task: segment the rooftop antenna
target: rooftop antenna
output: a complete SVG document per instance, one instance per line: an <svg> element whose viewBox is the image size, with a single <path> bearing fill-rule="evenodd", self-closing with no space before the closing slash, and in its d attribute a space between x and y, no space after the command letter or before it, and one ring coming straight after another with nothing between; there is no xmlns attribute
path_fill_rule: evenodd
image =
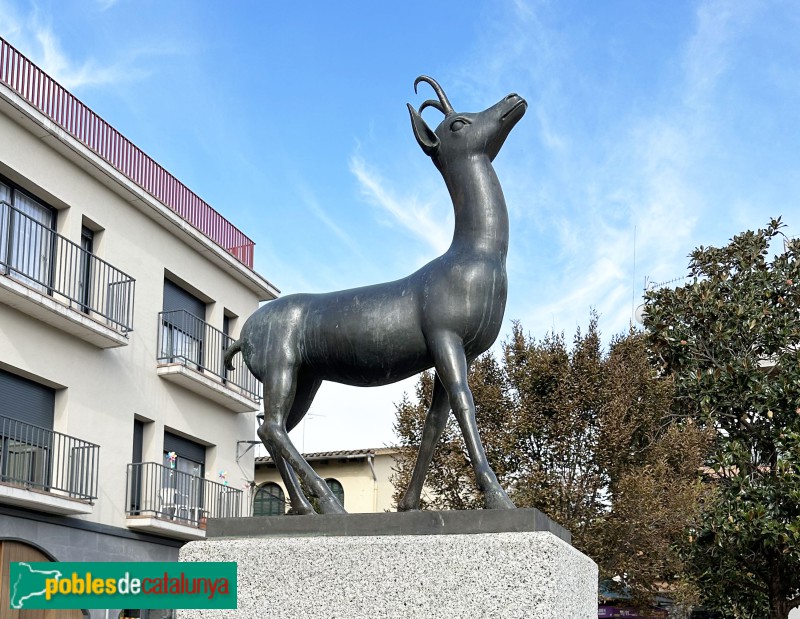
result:
<svg viewBox="0 0 800 619"><path fill-rule="evenodd" d="M645 311L645 304L641 302L636 308L633 313L633 320L640 325L643 325L644 321ZM643 289L645 292L649 290L652 284L650 280L649 276L645 276L644 281Z"/></svg>
<svg viewBox="0 0 800 619"><path fill-rule="evenodd" d="M306 425L309 418L320 418L326 416L316 413L308 413L304 418L302 422L302 430L301 449L302 453L306 453L305 448Z"/></svg>

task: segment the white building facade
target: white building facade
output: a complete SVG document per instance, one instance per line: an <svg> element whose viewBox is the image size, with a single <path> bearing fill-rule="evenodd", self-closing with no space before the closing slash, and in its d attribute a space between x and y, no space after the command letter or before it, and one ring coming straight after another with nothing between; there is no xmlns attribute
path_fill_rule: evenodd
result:
<svg viewBox="0 0 800 619"><path fill-rule="evenodd" d="M0 559L0 616L7 612L8 561L26 560L91 561L176 560L178 547L186 540L203 538L205 518L248 514L250 503L242 490L253 477L253 451L248 449L260 403L260 386L238 357L232 373L223 367L223 353L259 302L277 297L278 290L252 269L253 243L224 218L0 38ZM147 616L134 610L123 616Z"/></svg>

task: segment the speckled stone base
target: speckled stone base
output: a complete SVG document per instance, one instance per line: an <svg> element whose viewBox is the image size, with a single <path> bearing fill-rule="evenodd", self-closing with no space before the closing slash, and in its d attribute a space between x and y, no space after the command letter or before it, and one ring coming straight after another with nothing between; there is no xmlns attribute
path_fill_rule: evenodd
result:
<svg viewBox="0 0 800 619"><path fill-rule="evenodd" d="M180 550L180 561L236 561L238 565L238 610L179 610L178 619L219 618L287 618L318 619L397 618L467 618L596 619L598 574L596 564L552 533L540 531L465 535L329 537L230 538L190 542Z"/></svg>

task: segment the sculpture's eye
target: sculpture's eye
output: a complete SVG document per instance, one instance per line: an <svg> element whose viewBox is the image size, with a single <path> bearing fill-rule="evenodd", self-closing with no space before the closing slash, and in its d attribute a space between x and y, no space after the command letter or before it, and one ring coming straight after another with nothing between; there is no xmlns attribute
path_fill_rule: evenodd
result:
<svg viewBox="0 0 800 619"><path fill-rule="evenodd" d="M454 132L460 130L469 123L463 119L458 118L452 121L450 126L450 130Z"/></svg>

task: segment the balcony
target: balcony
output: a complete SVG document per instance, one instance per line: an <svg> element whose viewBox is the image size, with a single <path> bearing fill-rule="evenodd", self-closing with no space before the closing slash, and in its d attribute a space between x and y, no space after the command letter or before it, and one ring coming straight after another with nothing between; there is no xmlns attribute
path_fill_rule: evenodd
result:
<svg viewBox="0 0 800 619"><path fill-rule="evenodd" d="M102 348L117 347L128 344L127 333L133 329L134 279L6 202L0 202L0 301L57 328Z"/></svg>
<svg viewBox="0 0 800 619"><path fill-rule="evenodd" d="M201 395L237 413L257 411L260 407L261 384L249 371L240 355L233 359L235 370L228 371L224 365L224 354L235 340L187 311L176 310L159 313L159 326L157 354L157 374L163 378Z"/></svg>
<svg viewBox="0 0 800 619"><path fill-rule="evenodd" d="M243 491L153 462L128 464L127 470L126 511L128 528L180 539L205 539L205 523L207 518L239 517L242 513Z"/></svg>
<svg viewBox="0 0 800 619"><path fill-rule="evenodd" d="M57 514L89 514L92 510L92 501L97 498L99 446L58 432L5 417L0 417L0 502Z"/></svg>

